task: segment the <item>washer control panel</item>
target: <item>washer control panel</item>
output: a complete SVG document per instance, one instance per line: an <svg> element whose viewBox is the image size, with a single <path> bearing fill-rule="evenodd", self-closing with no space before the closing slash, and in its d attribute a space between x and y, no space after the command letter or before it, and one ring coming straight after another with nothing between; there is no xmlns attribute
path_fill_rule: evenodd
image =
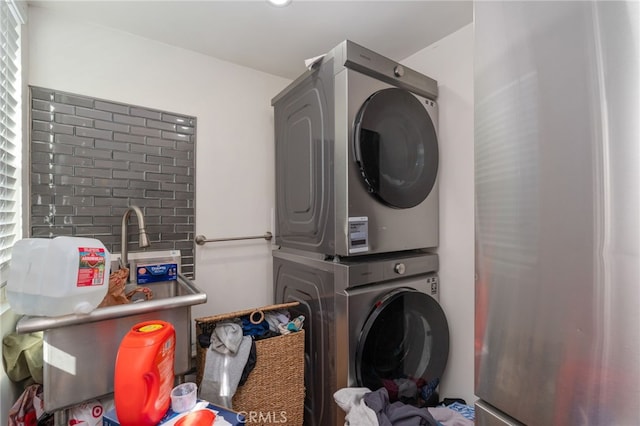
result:
<svg viewBox="0 0 640 426"><path fill-rule="evenodd" d="M402 275L405 273L406 269L405 264L403 263L396 263L394 266L394 270L397 274Z"/></svg>

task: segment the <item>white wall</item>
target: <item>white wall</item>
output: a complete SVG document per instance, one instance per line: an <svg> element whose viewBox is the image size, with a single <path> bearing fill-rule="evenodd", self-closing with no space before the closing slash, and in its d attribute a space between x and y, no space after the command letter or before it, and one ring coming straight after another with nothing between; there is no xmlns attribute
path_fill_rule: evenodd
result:
<svg viewBox="0 0 640 426"><path fill-rule="evenodd" d="M72 20L39 8L30 8L30 61L29 84L84 95L190 115L197 117L196 170L196 233L211 238L258 235L271 230L271 210L274 204L274 184L273 113L269 100L290 82L284 79L199 54L121 32ZM272 304L271 247L264 239L244 242L209 244L196 248L196 284L208 293L208 304L194 307L193 317L201 316Z"/></svg>
<svg viewBox="0 0 640 426"><path fill-rule="evenodd" d="M440 301L448 319L451 337L449 362L440 388L440 396L464 398L469 405L475 401L473 377L474 371L474 161L473 72L473 23L463 28L406 59L402 63L437 80L439 89L439 128L440 168L439 173L440 195L440 245L438 250L440 263Z"/></svg>

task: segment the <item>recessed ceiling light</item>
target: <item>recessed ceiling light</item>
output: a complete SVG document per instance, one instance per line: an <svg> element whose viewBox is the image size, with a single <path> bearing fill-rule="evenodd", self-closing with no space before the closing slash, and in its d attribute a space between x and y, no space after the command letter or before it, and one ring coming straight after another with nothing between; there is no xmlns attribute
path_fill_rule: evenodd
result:
<svg viewBox="0 0 640 426"><path fill-rule="evenodd" d="M290 4L292 0L267 0L269 3L275 6L280 7L284 7Z"/></svg>

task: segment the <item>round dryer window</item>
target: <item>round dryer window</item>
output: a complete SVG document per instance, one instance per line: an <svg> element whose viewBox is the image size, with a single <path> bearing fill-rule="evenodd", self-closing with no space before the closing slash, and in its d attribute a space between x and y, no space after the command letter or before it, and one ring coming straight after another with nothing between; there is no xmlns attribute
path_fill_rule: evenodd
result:
<svg viewBox="0 0 640 426"><path fill-rule="evenodd" d="M400 208L409 208L414 207L426 199L435 184L438 166L438 145L435 127L426 109L417 98L407 91L395 88L390 88L376 92L366 100L356 116L354 142L356 161L368 190L389 206Z"/></svg>
<svg viewBox="0 0 640 426"><path fill-rule="evenodd" d="M392 385L402 379L418 380L424 378L425 384L437 379L441 380L447 362L449 350L449 334L447 321L443 310L435 299L424 293L408 288L400 288L386 295L376 306L366 321L357 344L355 363L356 377L358 385L374 390Z"/></svg>

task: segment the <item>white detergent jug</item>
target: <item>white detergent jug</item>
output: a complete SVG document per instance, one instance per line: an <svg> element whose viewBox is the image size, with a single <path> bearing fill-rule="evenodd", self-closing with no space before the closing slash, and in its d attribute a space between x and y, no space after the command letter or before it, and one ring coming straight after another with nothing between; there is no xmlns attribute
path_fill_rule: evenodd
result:
<svg viewBox="0 0 640 426"><path fill-rule="evenodd" d="M9 304L16 313L37 316L57 316L75 313L80 314L89 313L100 304L107 292L110 263L110 253L99 240L91 238L59 236L52 239L40 238L29 238L18 241L13 247L8 281L6 289Z"/></svg>

